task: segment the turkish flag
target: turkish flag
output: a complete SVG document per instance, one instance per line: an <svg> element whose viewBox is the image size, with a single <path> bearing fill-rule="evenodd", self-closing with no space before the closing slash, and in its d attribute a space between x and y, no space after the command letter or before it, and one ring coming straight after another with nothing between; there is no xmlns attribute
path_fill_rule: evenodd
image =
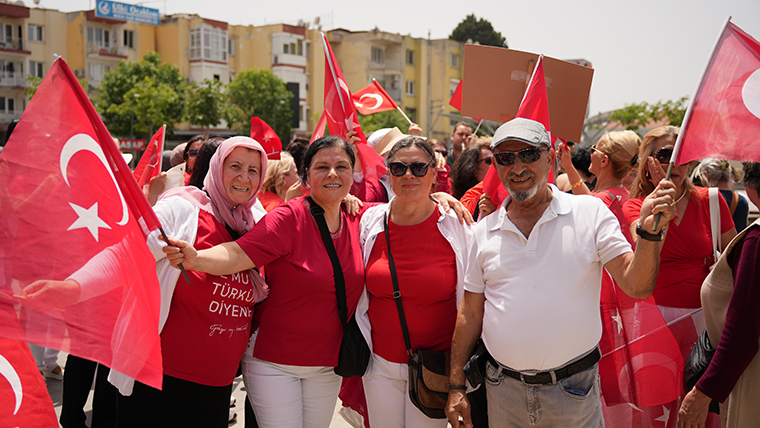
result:
<svg viewBox="0 0 760 428"><path fill-rule="evenodd" d="M728 22L716 45L681 130L681 143L675 160L676 164L684 164L695 159L712 158L760 162L760 43L731 22Z"/></svg>
<svg viewBox="0 0 760 428"><path fill-rule="evenodd" d="M251 117L251 130L250 137L260 143L267 154L267 159L279 160L282 149L282 143L275 131L265 122L260 117Z"/></svg>
<svg viewBox="0 0 760 428"><path fill-rule="evenodd" d="M323 137L325 132L325 128L327 119L328 118L324 110L321 114L310 140L310 144L318 139Z"/></svg>
<svg viewBox="0 0 760 428"><path fill-rule="evenodd" d="M449 105L461 111L462 96L462 92L463 80L460 80L449 102Z"/></svg>
<svg viewBox="0 0 760 428"><path fill-rule="evenodd" d="M163 125L152 137L139 162L133 173L139 187L141 188L150 181L151 178L158 176L161 171L162 155L164 146L166 125Z"/></svg>
<svg viewBox="0 0 760 428"><path fill-rule="evenodd" d="M375 79L372 83L366 87L355 93L352 96L354 104L360 114L367 115L384 111L393 110L397 108L396 104L389 95Z"/></svg>
<svg viewBox="0 0 760 428"><path fill-rule="evenodd" d="M0 157L0 278L0 336L61 350L101 363L151 386L160 388L163 375L158 327L160 294L154 258L145 243L146 235L160 224L107 130L69 67L61 58L54 62L22 116ZM76 274L78 289L63 288L68 293L34 292L35 280L64 281ZM47 308L38 306L40 302L48 302ZM101 278L95 282L86 278Z"/></svg>
<svg viewBox="0 0 760 428"><path fill-rule="evenodd" d="M325 55L325 66L324 111L326 115L326 120L331 134L344 137L348 131L356 131L358 136L361 140L356 144L365 179L376 181L387 173L382 159L366 141L366 137L361 129L353 102L353 98L332 50L324 34L321 33Z"/></svg>
<svg viewBox="0 0 760 428"><path fill-rule="evenodd" d="M35 361L26 343L0 337L0 426L5 427L31 428L36 427L57 427L58 425L56 413L44 380L37 369Z"/></svg>
<svg viewBox="0 0 760 428"><path fill-rule="evenodd" d="M522 100L515 117L527 118L542 123L551 137L550 123L547 92L543 64L543 55L540 55L525 94ZM508 192L499 178L494 165L492 164L483 180L484 184L484 192L490 196L492 201L496 206L500 206L508 194ZM549 178L551 183L553 175L550 171Z"/></svg>

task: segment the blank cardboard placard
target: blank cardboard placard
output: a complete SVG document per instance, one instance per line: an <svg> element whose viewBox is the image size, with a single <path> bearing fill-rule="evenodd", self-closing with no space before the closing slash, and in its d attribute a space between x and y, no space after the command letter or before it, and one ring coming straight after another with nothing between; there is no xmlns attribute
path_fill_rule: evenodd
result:
<svg viewBox="0 0 760 428"><path fill-rule="evenodd" d="M466 44L464 54L464 71L462 93L462 115L501 122L509 121L515 117L538 58L538 54L503 48ZM544 56L544 67L549 105L552 135L571 141L580 141L594 72L592 68Z"/></svg>

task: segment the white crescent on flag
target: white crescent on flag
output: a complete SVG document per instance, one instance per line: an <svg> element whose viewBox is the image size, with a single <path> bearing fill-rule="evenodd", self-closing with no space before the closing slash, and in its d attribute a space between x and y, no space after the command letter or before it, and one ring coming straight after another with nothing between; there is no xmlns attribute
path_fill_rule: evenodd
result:
<svg viewBox="0 0 760 428"><path fill-rule="evenodd" d="M129 211L124 197L112 171L108 164L103 151L99 144L89 134L76 134L69 139L64 146L61 152L60 159L60 169L66 184L70 186L67 173L67 167L72 157L77 153L81 151L88 151L94 154L100 161L108 172L119 195L122 206L122 219L116 223L120 226L127 224L129 217ZM70 226L68 230L72 230L80 228L87 228L90 232L95 240L98 241L98 232L99 228L105 228L110 229L110 226L97 216L97 203L93 204L90 208L86 209L70 202L70 206L74 209L78 216L77 220Z"/></svg>
<svg viewBox="0 0 760 428"><path fill-rule="evenodd" d="M360 103L361 101L364 108L373 110L376 109L382 105L383 101L382 97L380 95L376 94L370 94L369 93L362 95L360 98ZM375 101L375 105L370 107L363 104L363 100L366 98L373 98Z"/></svg>
<svg viewBox="0 0 760 428"><path fill-rule="evenodd" d="M17 414L21 406L23 398L23 387L19 375L9 361L0 354L0 375L6 378L14 393L15 399L14 415Z"/></svg>
<svg viewBox="0 0 760 428"><path fill-rule="evenodd" d="M760 69L753 72L746 80L742 88L742 99L745 106L755 117L760 118Z"/></svg>

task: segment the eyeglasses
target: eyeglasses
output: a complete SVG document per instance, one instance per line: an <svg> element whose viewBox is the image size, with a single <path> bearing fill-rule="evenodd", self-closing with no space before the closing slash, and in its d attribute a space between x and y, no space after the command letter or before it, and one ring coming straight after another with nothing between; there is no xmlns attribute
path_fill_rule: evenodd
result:
<svg viewBox="0 0 760 428"><path fill-rule="evenodd" d="M433 165L433 163L414 162L410 164L405 163L401 162L393 162L388 165L390 173L394 176L400 177L405 175L408 169L410 169L412 174L416 177L422 177L426 175L429 167Z"/></svg>
<svg viewBox="0 0 760 428"><path fill-rule="evenodd" d="M604 156L605 155L606 155L605 153L601 151L596 148L596 145L592 145L591 147L590 145L590 151L593 152L597 152Z"/></svg>
<svg viewBox="0 0 760 428"><path fill-rule="evenodd" d="M478 162L485 162L485 164L490 166L492 163L492 157L488 156L490 157L482 158L484 159L479 159Z"/></svg>
<svg viewBox="0 0 760 428"><path fill-rule="evenodd" d="M656 151L653 155L658 162L662 164L669 164L673 153L673 147L664 147Z"/></svg>
<svg viewBox="0 0 760 428"><path fill-rule="evenodd" d="M493 155L494 160L499 164L505 166L512 165L515 161L518 157L522 163L531 163L536 161L541 158L541 153L547 149L531 147L514 152L510 151L494 152Z"/></svg>
<svg viewBox="0 0 760 428"><path fill-rule="evenodd" d="M448 151L446 150L436 150L436 152L441 154L443 157L447 157L448 153Z"/></svg>
<svg viewBox="0 0 760 428"><path fill-rule="evenodd" d="M192 149L188 150L188 158L197 157L199 152L198 149Z"/></svg>

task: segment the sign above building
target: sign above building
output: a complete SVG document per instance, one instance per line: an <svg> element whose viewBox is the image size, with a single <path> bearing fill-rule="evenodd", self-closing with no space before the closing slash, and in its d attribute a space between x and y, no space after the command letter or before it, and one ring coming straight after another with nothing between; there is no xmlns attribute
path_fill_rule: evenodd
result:
<svg viewBox="0 0 760 428"><path fill-rule="evenodd" d="M95 15L99 17L117 20L128 21L157 26L160 24L160 15L159 10L145 7L106 0L96 0Z"/></svg>

